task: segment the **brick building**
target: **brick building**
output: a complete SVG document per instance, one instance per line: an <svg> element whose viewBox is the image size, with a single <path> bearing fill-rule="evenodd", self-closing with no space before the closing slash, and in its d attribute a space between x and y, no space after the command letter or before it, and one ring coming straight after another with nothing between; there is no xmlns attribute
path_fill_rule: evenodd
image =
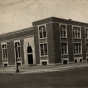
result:
<svg viewBox="0 0 88 88"><path fill-rule="evenodd" d="M76 63L80 63L87 62L88 60L88 24L86 23L79 22L75 21L72 21L70 18L69 20L53 17L49 17L51 18L48 18L38 21L32 23L33 27L28 28L17 31L4 34L0 35L0 66L7 66L16 65L16 55L17 55L17 60L18 64L23 65L33 64L42 65L59 64L65 64ZM15 47L16 45L17 47L17 54L16 54Z"/></svg>

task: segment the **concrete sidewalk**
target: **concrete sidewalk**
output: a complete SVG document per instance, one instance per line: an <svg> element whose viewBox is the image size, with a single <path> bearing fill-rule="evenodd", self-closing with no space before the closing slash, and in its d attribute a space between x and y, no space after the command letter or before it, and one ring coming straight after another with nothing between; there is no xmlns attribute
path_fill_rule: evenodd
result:
<svg viewBox="0 0 88 88"><path fill-rule="evenodd" d="M20 72L17 74L21 74L34 73L41 73L48 72L61 71L74 69L81 68L88 67L88 63L77 63L79 64L75 64L61 65L56 65L58 66L54 65L42 66L37 65L39 66L20 66L19 68ZM5 74L3 73L8 74L16 74L16 67L0 67L0 73Z"/></svg>

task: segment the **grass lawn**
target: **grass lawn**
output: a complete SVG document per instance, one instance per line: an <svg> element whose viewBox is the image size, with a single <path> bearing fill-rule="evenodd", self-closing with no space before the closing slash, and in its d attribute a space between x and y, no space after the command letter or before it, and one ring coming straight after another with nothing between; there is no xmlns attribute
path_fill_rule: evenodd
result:
<svg viewBox="0 0 88 88"><path fill-rule="evenodd" d="M83 69L78 69L65 71L59 72L43 73L37 73L33 74L35 73L29 74L16 74L12 75L0 74L0 88L56 88L65 87L63 88L70 87L68 88L73 87L80 87L78 88L83 87L88 87L88 68L81 68Z"/></svg>

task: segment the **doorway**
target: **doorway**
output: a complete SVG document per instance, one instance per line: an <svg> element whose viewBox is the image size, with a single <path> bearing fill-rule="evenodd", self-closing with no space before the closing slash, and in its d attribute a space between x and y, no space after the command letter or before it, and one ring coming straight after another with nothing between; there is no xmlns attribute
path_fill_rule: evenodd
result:
<svg viewBox="0 0 88 88"><path fill-rule="evenodd" d="M75 63L77 63L77 59L75 59Z"/></svg>
<svg viewBox="0 0 88 88"><path fill-rule="evenodd" d="M32 54L28 54L28 64L33 64L33 55Z"/></svg>
<svg viewBox="0 0 88 88"><path fill-rule="evenodd" d="M33 64L33 59L32 48L29 44L29 41L28 44L27 50L28 60L28 64Z"/></svg>
<svg viewBox="0 0 88 88"><path fill-rule="evenodd" d="M82 59L80 59L80 62L82 62Z"/></svg>

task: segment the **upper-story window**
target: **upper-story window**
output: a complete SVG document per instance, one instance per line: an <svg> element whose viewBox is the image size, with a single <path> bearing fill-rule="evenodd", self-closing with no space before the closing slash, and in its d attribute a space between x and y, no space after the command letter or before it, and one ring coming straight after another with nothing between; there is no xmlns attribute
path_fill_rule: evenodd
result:
<svg viewBox="0 0 88 88"><path fill-rule="evenodd" d="M21 47L20 42L15 42L15 49L16 53L15 51L17 58L21 57Z"/></svg>
<svg viewBox="0 0 88 88"><path fill-rule="evenodd" d="M74 54L81 54L81 43L74 43Z"/></svg>
<svg viewBox="0 0 88 88"><path fill-rule="evenodd" d="M40 44L40 50L41 56L47 55L47 44L46 43L44 44Z"/></svg>
<svg viewBox="0 0 88 88"><path fill-rule="evenodd" d="M62 24L61 23L60 30L61 36L62 38L66 38L67 36L67 29L66 25Z"/></svg>
<svg viewBox="0 0 88 88"><path fill-rule="evenodd" d="M86 38L88 38L88 28L86 28Z"/></svg>
<svg viewBox="0 0 88 88"><path fill-rule="evenodd" d="M62 50L62 54L67 54L67 43L61 43Z"/></svg>
<svg viewBox="0 0 88 88"><path fill-rule="evenodd" d="M44 26L40 26L39 29L39 38L46 38L46 29L45 24Z"/></svg>
<svg viewBox="0 0 88 88"><path fill-rule="evenodd" d="M76 38L81 38L81 32L80 27L73 27L73 37Z"/></svg>
<svg viewBox="0 0 88 88"><path fill-rule="evenodd" d="M2 44L2 57L3 59L7 59L8 58L7 49L7 44Z"/></svg>

